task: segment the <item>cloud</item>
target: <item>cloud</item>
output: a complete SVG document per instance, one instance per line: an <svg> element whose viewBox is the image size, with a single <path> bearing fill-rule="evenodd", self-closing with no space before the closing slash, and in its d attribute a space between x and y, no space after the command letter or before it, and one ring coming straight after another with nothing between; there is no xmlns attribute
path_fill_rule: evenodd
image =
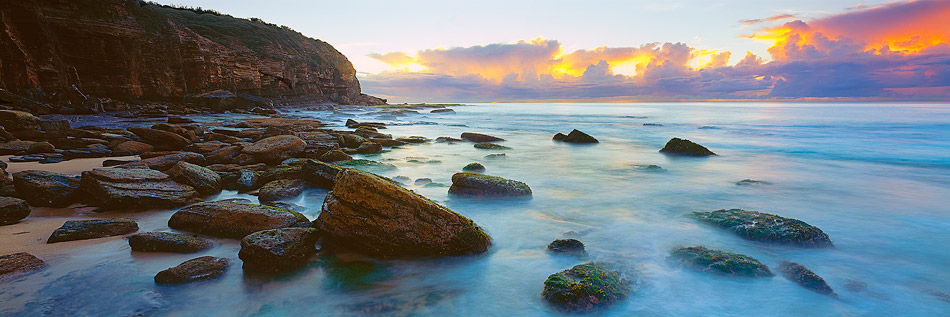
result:
<svg viewBox="0 0 950 317"><path fill-rule="evenodd" d="M762 24L760 23L779 21L785 20L796 19L800 16L796 14L785 13L777 14L766 18L756 19L745 19L737 21L741 24L748 25Z"/></svg>
<svg viewBox="0 0 950 317"><path fill-rule="evenodd" d="M950 1L912 1L859 9L808 21L794 20L778 26L766 27L747 37L768 42L769 61L748 51L736 64L730 64L732 52L698 48L682 43L649 43L633 47L603 47L569 52L556 40L538 38L534 40L444 49L426 49L414 53L394 52L369 56L391 66L394 70L361 77L364 90L397 101L460 101L477 102L500 101L589 100L767 99L802 99L821 98L866 100L889 99L911 99L950 100L950 32L945 21L950 21ZM795 18L789 15L777 15L761 21L777 21Z"/></svg>

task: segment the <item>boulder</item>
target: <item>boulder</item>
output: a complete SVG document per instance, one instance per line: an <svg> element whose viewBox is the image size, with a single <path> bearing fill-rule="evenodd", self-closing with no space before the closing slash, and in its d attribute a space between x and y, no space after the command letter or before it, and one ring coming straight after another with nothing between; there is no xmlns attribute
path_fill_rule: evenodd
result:
<svg viewBox="0 0 950 317"><path fill-rule="evenodd" d="M288 158L294 157L302 152L306 149L306 143L298 137L290 135L278 135L263 139L243 148L242 152L253 156L259 161L276 164Z"/></svg>
<svg viewBox="0 0 950 317"><path fill-rule="evenodd" d="M829 296L837 298L837 295L829 285L818 275L804 266L794 262L782 261L779 266L779 270L785 278L807 289L823 295Z"/></svg>
<svg viewBox="0 0 950 317"><path fill-rule="evenodd" d="M332 162L347 161L352 160L352 157L340 150L334 150L324 153L320 158L321 161L326 162Z"/></svg>
<svg viewBox="0 0 950 317"><path fill-rule="evenodd" d="M396 140L380 138L372 138L371 141L380 145L384 147L388 147L401 146L408 144L405 142Z"/></svg>
<svg viewBox="0 0 950 317"><path fill-rule="evenodd" d="M226 258L222 258L210 256L204 256L188 260L174 267L162 271L156 274L154 279L157 284L182 284L196 281L216 278L224 274L229 266L229 262Z"/></svg>
<svg viewBox="0 0 950 317"><path fill-rule="evenodd" d="M430 111L430 113L438 113L449 114L453 114L456 112L452 109L447 108L444 108L440 109L435 109Z"/></svg>
<svg viewBox="0 0 950 317"><path fill-rule="evenodd" d="M37 117L28 112L12 110L0 110L0 126L2 126L9 131L26 130L35 130L39 128L41 120Z"/></svg>
<svg viewBox="0 0 950 317"><path fill-rule="evenodd" d="M30 215L31 208L25 200L11 197L0 197L0 225L7 225L16 223Z"/></svg>
<svg viewBox="0 0 950 317"><path fill-rule="evenodd" d="M567 137L568 136L564 134L559 132L552 137L552 140L559 141L564 141Z"/></svg>
<svg viewBox="0 0 950 317"><path fill-rule="evenodd" d="M204 155L223 148L230 146L230 144L222 142L216 141L206 142L194 143L183 148L183 151L199 153Z"/></svg>
<svg viewBox="0 0 950 317"><path fill-rule="evenodd" d="M466 197L510 197L531 196L532 192L529 186L523 182L507 179L500 177L468 172L455 173L452 177L452 184L449 190L449 194Z"/></svg>
<svg viewBox="0 0 950 317"><path fill-rule="evenodd" d="M215 244L210 240L196 236L166 232L146 232L133 235L129 237L129 245L133 251L148 252L162 252L191 253L210 248Z"/></svg>
<svg viewBox="0 0 950 317"><path fill-rule="evenodd" d="M717 155L703 146L686 139L672 138L659 152L670 155L691 156L699 157Z"/></svg>
<svg viewBox="0 0 950 317"><path fill-rule="evenodd" d="M214 171L210 169L183 161L180 161L175 165L164 173L170 176L173 181L193 187L200 195L208 195L215 194L221 191L222 186L220 176Z"/></svg>
<svg viewBox="0 0 950 317"><path fill-rule="evenodd" d="M575 239L560 239L552 241L547 247L547 250L553 253L559 254L563 254L577 256L586 256L587 254L584 244L580 241Z"/></svg>
<svg viewBox="0 0 950 317"><path fill-rule="evenodd" d="M217 201L193 204L183 208L173 214L168 223L171 228L225 238L242 238L247 235L258 231L291 227L309 227L309 220L302 214L288 210L274 207L252 204L248 202L234 201Z"/></svg>
<svg viewBox="0 0 950 317"><path fill-rule="evenodd" d="M168 170L179 162L187 162L200 165L204 165L206 161L204 156L200 154L191 152L180 152L178 153L170 154L159 156L146 158L118 166L120 168L145 168L162 171Z"/></svg>
<svg viewBox="0 0 950 317"><path fill-rule="evenodd" d="M33 144L28 148L27 153L33 154L44 153L52 153L56 150L54 146L49 142L44 141L42 142L38 142Z"/></svg>
<svg viewBox="0 0 950 317"><path fill-rule="evenodd" d="M154 151L154 146L146 143L135 141L125 141L115 146L114 151L123 151L138 155L148 152Z"/></svg>
<svg viewBox="0 0 950 317"><path fill-rule="evenodd" d="M171 150L175 151L180 150L184 147L192 143L192 141L182 136L175 133L161 130L139 127L131 127L127 130L143 139L147 143L153 145L156 150Z"/></svg>
<svg viewBox="0 0 950 317"><path fill-rule="evenodd" d="M206 162L213 164L224 164L234 162L237 157L241 154L242 148L241 146L228 146L210 152L205 154Z"/></svg>
<svg viewBox="0 0 950 317"><path fill-rule="evenodd" d="M80 179L74 176L66 175L48 171L30 170L13 173L13 179L18 197L25 199L31 206L41 206L64 207L76 201L76 193L80 186Z"/></svg>
<svg viewBox="0 0 950 317"><path fill-rule="evenodd" d="M463 171L472 172L483 172L486 170L485 166L479 163L475 162L468 164L462 168Z"/></svg>
<svg viewBox="0 0 950 317"><path fill-rule="evenodd" d="M576 129L574 129L567 135L560 133L556 134L553 139L559 141L570 143L600 143L597 139L587 134Z"/></svg>
<svg viewBox="0 0 950 317"><path fill-rule="evenodd" d="M371 172L375 173L395 170L398 168L394 165L370 160L360 159L356 159L337 163L338 166L349 168L353 168Z"/></svg>
<svg viewBox="0 0 950 317"><path fill-rule="evenodd" d="M435 140L435 142L440 143L450 143L461 142L465 140L456 138L448 137L437 137Z"/></svg>
<svg viewBox="0 0 950 317"><path fill-rule="evenodd" d="M150 208L169 207L185 205L197 197L198 193L193 187L177 183L171 180L167 174L149 169L102 168L83 172L80 189L89 195L90 199L94 200L96 205L107 207L130 208Z"/></svg>
<svg viewBox="0 0 950 317"><path fill-rule="evenodd" d="M21 152L26 152L36 142L32 141L13 140L8 142L0 143L0 155L14 155Z"/></svg>
<svg viewBox="0 0 950 317"><path fill-rule="evenodd" d="M116 218L112 219L82 220L74 220L66 221L63 226L55 230L49 238L47 243L54 243L68 241L81 240L105 237L129 234L134 232L139 229L137 224L134 220L126 218Z"/></svg>
<svg viewBox="0 0 950 317"><path fill-rule="evenodd" d="M485 252L491 243L490 237L472 221L426 198L377 175L347 168L338 174L332 192L327 195L320 216L312 223L327 239L328 243L382 257L441 256L475 254Z"/></svg>
<svg viewBox="0 0 950 317"><path fill-rule="evenodd" d="M18 253L8 254L0 256L0 279L11 275L25 273L39 270L47 266L45 262L26 252L20 252Z"/></svg>
<svg viewBox="0 0 950 317"><path fill-rule="evenodd" d="M726 275L749 277L771 277L773 274L766 265L751 257L750 256L711 249L700 246L694 247L683 247L674 249L671 253L671 258L679 261L691 267L704 272Z"/></svg>
<svg viewBox="0 0 950 317"><path fill-rule="evenodd" d="M360 154L373 154L382 151L382 145L372 142L364 142L357 148L356 149L355 153Z"/></svg>
<svg viewBox="0 0 950 317"><path fill-rule="evenodd" d="M512 148L505 146L492 143L477 143L473 146L478 149L499 150L507 150Z"/></svg>
<svg viewBox="0 0 950 317"><path fill-rule="evenodd" d="M359 135L353 134L341 134L340 136L342 139L342 146L350 148L357 148L367 140Z"/></svg>
<svg viewBox="0 0 950 317"><path fill-rule="evenodd" d="M505 141L505 139L500 138L484 134L467 132L463 132L460 137L463 139L473 142L479 143L484 142L490 142Z"/></svg>
<svg viewBox="0 0 950 317"><path fill-rule="evenodd" d="M258 199L263 202L288 199L297 197L304 191L304 181L296 179L279 179L267 183L259 189Z"/></svg>
<svg viewBox="0 0 950 317"><path fill-rule="evenodd" d="M240 192L244 192L252 190L258 188L258 183L259 178L258 174L252 171L246 169L242 169L237 172L236 188Z"/></svg>
<svg viewBox="0 0 950 317"><path fill-rule="evenodd" d="M243 268L248 271L261 272L276 272L293 270L304 265L310 257L315 254L316 230L312 228L284 228L259 231L246 236L242 239L239 254L239 258L244 261Z"/></svg>
<svg viewBox="0 0 950 317"><path fill-rule="evenodd" d="M395 140L398 141L411 144L421 144L426 143L430 141L429 139L421 136L411 136L409 137L399 138Z"/></svg>
<svg viewBox="0 0 950 317"><path fill-rule="evenodd" d="M542 296L546 301L559 311L571 313L580 313L602 308L622 300L626 298L631 288L628 281L622 279L621 272L609 269L610 265L603 263L588 262L549 276L545 281Z"/></svg>
<svg viewBox="0 0 950 317"><path fill-rule="evenodd" d="M343 168L318 161L310 160L306 160L302 166L304 175L303 178L309 185L320 188L331 189L335 183L336 176Z"/></svg>
<svg viewBox="0 0 950 317"><path fill-rule="evenodd" d="M710 212L695 212L691 215L700 221L715 225L732 232L743 238L750 240L809 247L829 247L834 245L828 235L818 228L796 219L782 217L772 214L736 209L723 209Z"/></svg>

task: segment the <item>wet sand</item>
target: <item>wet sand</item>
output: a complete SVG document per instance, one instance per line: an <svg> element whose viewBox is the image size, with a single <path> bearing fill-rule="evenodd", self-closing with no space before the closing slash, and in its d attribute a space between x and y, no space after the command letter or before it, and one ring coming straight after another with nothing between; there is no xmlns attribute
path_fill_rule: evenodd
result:
<svg viewBox="0 0 950 317"><path fill-rule="evenodd" d="M27 170L42 170L51 171L64 174L79 174L83 171L91 170L95 168L101 168L103 161L111 159L118 160L135 160L140 159L136 156L105 157L101 158L86 158L74 159L64 162L49 164L41 164L38 162L10 162L9 159L12 155L0 156L0 159L8 164L7 172L11 174L17 172Z"/></svg>

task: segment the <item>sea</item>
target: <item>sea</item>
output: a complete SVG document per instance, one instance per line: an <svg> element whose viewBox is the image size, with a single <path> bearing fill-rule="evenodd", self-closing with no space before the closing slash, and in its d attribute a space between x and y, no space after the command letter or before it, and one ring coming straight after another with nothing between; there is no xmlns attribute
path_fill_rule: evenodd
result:
<svg viewBox="0 0 950 317"><path fill-rule="evenodd" d="M593 314L613 316L950 316L950 105L936 103L496 103L453 106L455 113L429 113L429 109L394 115L375 109L345 109L334 111L287 111L287 115L324 121L332 128L343 129L345 120L384 122L392 136L459 137L462 132L479 132L503 138L507 150L480 150L466 142L411 145L360 158L391 164L395 169L374 171L475 221L493 238L492 247L481 255L384 260L354 255L321 255L299 271L276 276L245 274L238 258L239 240L216 239L217 247L195 254L147 254L131 251L125 239L82 244L47 259L46 270L0 283L0 316L68 315L73 316L273 316L296 315L337 316L560 316L540 295L547 276L589 261L614 261L635 268L633 287L626 299ZM802 220L823 230L835 244L829 248L807 248L750 241L688 217L693 212L733 208L759 211ZM754 279L715 275L684 267L668 258L672 248L699 245L752 256L770 267L776 277ZM487 174L526 182L534 192L530 199L466 199L447 195L452 175L472 161L485 165ZM202 254L230 258L230 270L221 278L178 286L159 286L152 281L155 273ZM839 297L825 296L808 290L777 274L780 261L798 262L822 277ZM719 155L704 158L668 156L657 151L674 136L704 145ZM174 209L126 214L139 222L140 231L173 231L166 224ZM309 219L318 218L327 190L311 189L289 202L302 206ZM587 257L557 255L545 251L550 241L574 237L586 245ZM552 135L577 129L596 137L601 143L582 145L552 141ZM237 114L193 117L205 122L235 119ZM257 197L226 190L214 199Z"/></svg>

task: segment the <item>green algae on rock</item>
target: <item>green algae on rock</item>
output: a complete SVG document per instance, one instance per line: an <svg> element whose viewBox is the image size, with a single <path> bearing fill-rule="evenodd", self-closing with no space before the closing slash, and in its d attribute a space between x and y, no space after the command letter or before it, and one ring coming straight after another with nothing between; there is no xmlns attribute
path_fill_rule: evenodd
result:
<svg viewBox="0 0 950 317"><path fill-rule="evenodd" d="M176 266L157 273L154 279L157 284L182 284L202 280L215 278L225 273L229 265L229 261L225 258L209 256L204 256L188 260Z"/></svg>
<svg viewBox="0 0 950 317"><path fill-rule="evenodd" d="M473 146L478 149L499 150L508 150L512 148L505 146L492 143L484 142L480 143L477 143Z"/></svg>
<svg viewBox="0 0 950 317"><path fill-rule="evenodd" d="M701 221L712 224L733 232L745 239L794 245L808 247L828 247L833 245L827 234L818 228L796 219L786 218L772 214L738 209L723 209L710 212L694 212L692 216Z"/></svg>
<svg viewBox="0 0 950 317"><path fill-rule="evenodd" d="M379 172L392 171L398 168L394 165L388 164L370 160L362 159L355 159L342 162L336 164L337 166L349 168L353 168L374 173Z"/></svg>
<svg viewBox="0 0 950 317"><path fill-rule="evenodd" d="M547 247L547 250L553 253L559 254L563 254L577 256L586 256L587 254L584 244L580 241L575 239L560 239L552 241Z"/></svg>
<svg viewBox="0 0 950 317"><path fill-rule="evenodd" d="M794 262L782 261L779 266L779 270L785 278L807 289L823 295L825 295L837 298L837 294L833 290L822 278L804 266Z"/></svg>
<svg viewBox="0 0 950 317"><path fill-rule="evenodd" d="M766 265L749 256L740 254L727 252L720 250L710 249L700 246L694 247L683 247L672 250L670 254L671 258L678 260L698 270L705 272L727 275L750 277L771 277L773 274Z"/></svg>
<svg viewBox="0 0 950 317"><path fill-rule="evenodd" d="M210 248L215 244L207 239L192 235L188 235L168 232L146 232L133 235L129 237L129 245L133 251L148 252L162 252L191 253Z"/></svg>
<svg viewBox="0 0 950 317"><path fill-rule="evenodd" d="M530 187L525 183L500 177L469 172L456 173L452 177L452 185L449 189L449 194L467 197L520 197L533 195Z"/></svg>
<svg viewBox="0 0 950 317"><path fill-rule="evenodd" d="M477 162L473 162L468 164L462 168L463 171L470 172L483 172L486 170L485 166Z"/></svg>
<svg viewBox="0 0 950 317"><path fill-rule="evenodd" d="M269 201L273 201L293 198L298 196L304 191L304 181L296 179L279 179L267 183L259 189L258 199L263 202Z"/></svg>
<svg viewBox="0 0 950 317"><path fill-rule="evenodd" d="M542 297L557 309L566 312L586 312L612 304L626 298L630 289L629 283L621 277L621 272L609 269L607 264L599 262L588 262L549 276L545 281Z"/></svg>
<svg viewBox="0 0 950 317"><path fill-rule="evenodd" d="M138 225L134 220L126 218L117 218L113 219L81 220L73 220L67 221L59 228L54 231L48 239L47 243L52 243L68 241L81 240L129 234L138 230Z"/></svg>
<svg viewBox="0 0 950 317"><path fill-rule="evenodd" d="M706 156L717 155L705 147L689 140L676 138L671 138L659 152L672 155L691 156L701 157Z"/></svg>

